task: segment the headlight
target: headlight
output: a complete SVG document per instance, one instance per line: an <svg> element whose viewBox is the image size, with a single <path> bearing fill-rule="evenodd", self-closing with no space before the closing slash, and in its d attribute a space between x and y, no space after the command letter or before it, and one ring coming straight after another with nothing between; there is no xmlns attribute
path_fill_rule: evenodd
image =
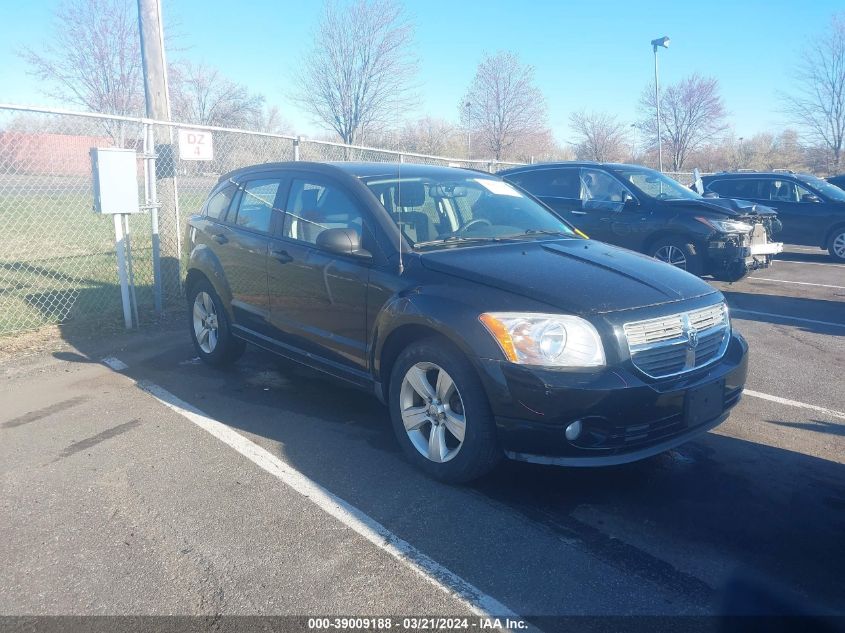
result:
<svg viewBox="0 0 845 633"><path fill-rule="evenodd" d="M709 226L717 231L724 233L749 233L753 230L753 226L746 223L733 220L718 220L700 217L696 217L697 220Z"/></svg>
<svg viewBox="0 0 845 633"><path fill-rule="evenodd" d="M605 356L600 336L593 325L584 319L575 316L534 313L509 313L484 313L479 316L479 320L496 340L508 360L520 364L554 367L600 367L605 365Z"/></svg>

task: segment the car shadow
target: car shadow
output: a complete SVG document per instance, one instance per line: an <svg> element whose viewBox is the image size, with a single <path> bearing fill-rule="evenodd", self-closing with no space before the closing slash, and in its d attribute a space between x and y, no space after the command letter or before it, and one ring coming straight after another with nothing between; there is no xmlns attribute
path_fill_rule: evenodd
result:
<svg viewBox="0 0 845 633"><path fill-rule="evenodd" d="M814 419L807 422L800 422L777 420L767 420L768 423L783 427L799 429L837 436L845 436L845 422L835 422L824 420Z"/></svg>
<svg viewBox="0 0 845 633"><path fill-rule="evenodd" d="M829 253L825 250L819 249L817 253L801 251L785 251L776 255L775 261L795 262L804 263L817 263L834 264L839 263L833 260Z"/></svg>
<svg viewBox="0 0 845 633"><path fill-rule="evenodd" d="M428 479L407 462L393 434L387 411L374 397L253 348L235 365L226 369L211 369L199 361L180 326L172 331L129 336L119 357L130 365L123 373L140 383L153 382L198 409L249 437L337 496L355 506L430 557L505 604L528 605L529 613L573 612L563 584L540 582L540 578L584 577L597 586L607 581L589 564L574 565L572 549L628 578L652 584L705 612L713 612L723 600L722 591L737 570L775 579L804 598L843 611L845 552L841 541L845 523L845 464L710 432L672 452L630 465L598 469L560 468L505 462L487 476L469 486L448 486ZM76 352L56 356L75 363L101 359L109 343L66 333ZM640 595L625 594L626 608L661 613L649 590ZM538 553L525 534L527 527L558 544ZM539 554L543 569L524 565ZM770 421L799 428L799 423ZM717 563L700 563L712 555ZM828 427L822 419L810 424Z"/></svg>
<svg viewBox="0 0 845 633"><path fill-rule="evenodd" d="M821 299L741 292L732 290L722 290L734 315L744 320L781 325L787 325L806 332L838 336L845 336L845 302ZM788 317L805 320L793 320Z"/></svg>

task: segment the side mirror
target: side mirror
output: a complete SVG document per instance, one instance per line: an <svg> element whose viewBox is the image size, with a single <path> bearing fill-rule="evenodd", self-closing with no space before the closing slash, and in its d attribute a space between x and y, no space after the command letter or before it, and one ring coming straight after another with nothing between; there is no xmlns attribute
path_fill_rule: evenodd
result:
<svg viewBox="0 0 845 633"><path fill-rule="evenodd" d="M360 237L357 230L349 228L333 228L326 229L319 233L316 239L316 247L339 254L370 258L371 254L360 247Z"/></svg>
<svg viewBox="0 0 845 633"><path fill-rule="evenodd" d="M710 198L710 199L714 198L718 198L720 197L718 193L711 191L707 191L703 194L703 198Z"/></svg>
<svg viewBox="0 0 845 633"><path fill-rule="evenodd" d="M639 205L638 201L634 196L627 192L623 194L623 203L622 208L625 210L631 210L636 209Z"/></svg>
<svg viewBox="0 0 845 633"><path fill-rule="evenodd" d="M814 194L805 194L801 196L801 203L820 203L821 199Z"/></svg>

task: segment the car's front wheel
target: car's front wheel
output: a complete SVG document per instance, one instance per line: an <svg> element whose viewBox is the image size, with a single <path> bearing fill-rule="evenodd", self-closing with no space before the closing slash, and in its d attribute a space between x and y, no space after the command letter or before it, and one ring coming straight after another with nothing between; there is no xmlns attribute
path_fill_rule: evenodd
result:
<svg viewBox="0 0 845 633"><path fill-rule="evenodd" d="M220 366L232 363L240 357L245 349L245 342L233 336L228 318L221 299L207 279L201 279L192 285L188 293L188 315L189 327L194 347L200 359L213 366Z"/></svg>
<svg viewBox="0 0 845 633"><path fill-rule="evenodd" d="M392 423L398 440L408 458L429 475L441 481L452 483L463 483L482 476L493 468L501 458L502 453L498 446L492 412L480 381L469 361L449 345L436 339L428 339L412 344L401 353L392 370L389 389L389 404Z"/></svg>
<svg viewBox="0 0 845 633"><path fill-rule="evenodd" d="M648 254L657 259L696 275L701 275L703 266L701 255L697 251L696 245L682 237L668 237L656 241L649 249Z"/></svg>
<svg viewBox="0 0 845 633"><path fill-rule="evenodd" d="M832 258L841 262L845 262L845 227L840 227L834 231L830 238L828 251Z"/></svg>

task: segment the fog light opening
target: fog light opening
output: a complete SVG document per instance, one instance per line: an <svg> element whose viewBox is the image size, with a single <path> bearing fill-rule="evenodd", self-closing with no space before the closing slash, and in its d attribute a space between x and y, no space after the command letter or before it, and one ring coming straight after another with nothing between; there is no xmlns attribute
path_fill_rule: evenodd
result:
<svg viewBox="0 0 845 633"><path fill-rule="evenodd" d="M582 431L582 424L581 420L577 420L566 427L565 432L565 436L567 440L572 441L576 440L580 435Z"/></svg>

